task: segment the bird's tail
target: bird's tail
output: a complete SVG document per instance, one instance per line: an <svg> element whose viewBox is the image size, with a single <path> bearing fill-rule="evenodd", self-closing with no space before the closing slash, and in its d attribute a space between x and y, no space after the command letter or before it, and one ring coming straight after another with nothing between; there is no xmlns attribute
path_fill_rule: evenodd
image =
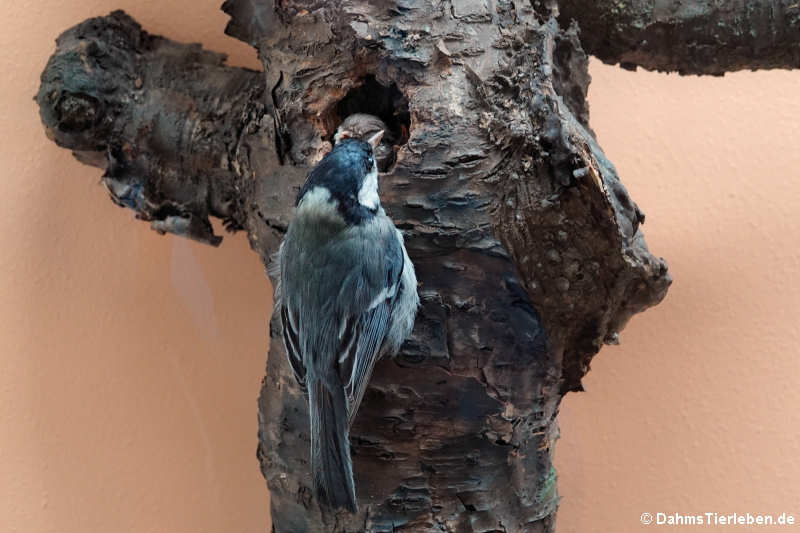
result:
<svg viewBox="0 0 800 533"><path fill-rule="evenodd" d="M339 383L327 384L316 378L308 387L309 394L311 425L311 462L315 494L320 501L333 508L344 508L355 514L357 508L351 458L350 453L347 402L344 389Z"/></svg>

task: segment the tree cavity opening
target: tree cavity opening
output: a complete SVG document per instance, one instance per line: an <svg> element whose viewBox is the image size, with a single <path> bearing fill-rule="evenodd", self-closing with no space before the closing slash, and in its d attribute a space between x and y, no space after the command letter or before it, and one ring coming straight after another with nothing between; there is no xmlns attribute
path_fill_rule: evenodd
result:
<svg viewBox="0 0 800 533"><path fill-rule="evenodd" d="M381 158L376 151L380 172L388 172L395 163L397 150L407 142L409 137L410 119L408 100L393 82L388 87L378 82L373 74L363 78L362 84L348 92L334 107L332 111L333 126L330 132L330 141L334 142L334 134L341 123L348 117L357 113L362 113L377 116L386 124L387 130L384 134L382 145L386 154Z"/></svg>

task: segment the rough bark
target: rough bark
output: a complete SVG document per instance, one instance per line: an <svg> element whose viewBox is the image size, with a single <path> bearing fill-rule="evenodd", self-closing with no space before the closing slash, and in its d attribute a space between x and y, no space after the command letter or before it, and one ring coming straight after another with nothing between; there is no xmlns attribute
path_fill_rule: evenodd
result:
<svg viewBox="0 0 800 533"><path fill-rule="evenodd" d="M261 462L271 490L274 522L278 531L334 530L359 531L546 531L551 529L558 500L552 458L558 402L565 391L578 389L590 359L605 340L613 340L630 315L661 300L669 283L665 265L648 253L638 228L642 217L586 127L586 60L573 29L561 32L555 20L511 3L455 2L451 4L408 2L395 8L365 3L309 6L288 2L253 13L251 2L228 2L223 8L233 16L228 31L258 47L269 79L275 80L275 109L292 137L290 156L296 164L311 163L328 148L325 140L341 117L332 114L339 100L369 75L385 86L396 85L409 102L410 136L390 174L382 177L382 195L391 215L407 233L409 250L417 267L423 306L414 336L397 359L379 364L353 431L353 452L362 510L358 516L326 516L309 497L307 416L304 397L288 371L276 324L261 402Z"/></svg>
<svg viewBox="0 0 800 533"><path fill-rule="evenodd" d="M725 1L641 0L622 2L615 0L563 0L559 2L561 23L577 20L581 28L581 41L586 52L608 63L618 63L625 68L634 69L639 66L649 70L676 71L682 74L702 74L721 75L726 72L744 69L800 68L800 4L795 0L729 0Z"/></svg>
<svg viewBox="0 0 800 533"><path fill-rule="evenodd" d="M281 165L263 72L224 66L225 55L204 50L197 44L180 44L146 33L135 21L119 10L108 16L90 19L62 33L43 73L37 98L47 135L60 146L71 149L79 161L105 169L103 182L115 204L135 210L137 217L150 222L155 231L172 233L217 246L223 238L214 234L208 216L222 219L229 230L246 229L254 250L259 251L265 262L288 222L294 187L303 182L304 169Z"/></svg>
<svg viewBox="0 0 800 533"><path fill-rule="evenodd" d="M532 5L502 1L303 2L259 0L229 0L222 8L232 16L227 32L258 47L264 73L226 67L221 55L149 35L122 11L90 20L63 33L44 72L38 100L48 135L83 161L107 169L103 179L113 199L156 228L218 245L207 217L223 218L230 230L246 229L251 245L266 265L290 219L292 201L308 170L329 147L332 133L347 113L358 111L381 115L399 141L395 166L381 176L381 195L388 212L403 231L419 276L422 305L413 335L396 358L379 363L351 434L361 513L354 515L326 513L313 499L310 488L306 401L288 369L277 320L272 320L270 357L259 403L259 460L271 490L274 531L553 531L558 498L552 461L560 398L576 389L602 343L616 342L618 332L634 314L662 300L670 282L664 262L648 253L640 227L645 217L630 198L588 127L587 62L576 26L559 27L552 2Z"/></svg>

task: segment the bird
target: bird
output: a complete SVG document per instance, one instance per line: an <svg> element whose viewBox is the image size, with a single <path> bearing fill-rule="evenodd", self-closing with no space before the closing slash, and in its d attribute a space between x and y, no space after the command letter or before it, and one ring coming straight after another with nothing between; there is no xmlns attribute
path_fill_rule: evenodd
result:
<svg viewBox="0 0 800 533"><path fill-rule="evenodd" d="M277 278L276 299L287 357L295 379L306 393L309 407L311 442L311 467L314 492L319 501L330 508L343 508L354 514L358 510L350 453L349 430L363 397L376 362L382 355L395 355L412 330L419 302L415 270L404 244L403 236L381 206L378 190L378 172L373 150L381 140L382 130L364 139L344 138L310 171L297 197L293 215L275 260Z"/></svg>
<svg viewBox="0 0 800 533"><path fill-rule="evenodd" d="M380 172L386 172L395 160L394 143L394 139L388 129L384 121L377 116L365 113L355 113L348 116L340 125L337 129L334 135L334 142L336 143L348 138L366 139L379 131L383 131L384 135L374 149L375 158Z"/></svg>

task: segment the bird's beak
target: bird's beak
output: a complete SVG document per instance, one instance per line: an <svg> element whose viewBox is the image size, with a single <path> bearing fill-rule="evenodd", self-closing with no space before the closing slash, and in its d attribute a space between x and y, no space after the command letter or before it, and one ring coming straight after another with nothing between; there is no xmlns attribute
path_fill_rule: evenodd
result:
<svg viewBox="0 0 800 533"><path fill-rule="evenodd" d="M374 149L378 146L384 134L384 130L379 130L379 131L372 135L366 140L372 147Z"/></svg>

